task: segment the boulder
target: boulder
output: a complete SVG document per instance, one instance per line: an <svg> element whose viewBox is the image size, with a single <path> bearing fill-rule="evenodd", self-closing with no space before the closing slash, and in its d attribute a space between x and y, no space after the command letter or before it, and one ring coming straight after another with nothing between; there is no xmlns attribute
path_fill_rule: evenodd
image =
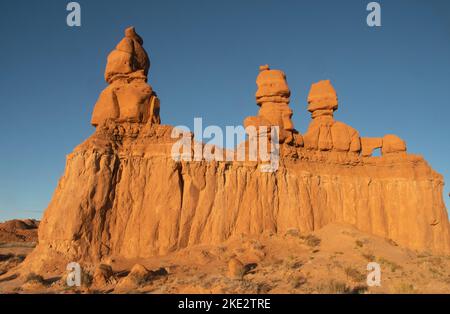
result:
<svg viewBox="0 0 450 314"><path fill-rule="evenodd" d="M236 258L231 258L228 263L228 277L232 279L242 279L245 273L245 267L243 263L242 265L242 262Z"/></svg>

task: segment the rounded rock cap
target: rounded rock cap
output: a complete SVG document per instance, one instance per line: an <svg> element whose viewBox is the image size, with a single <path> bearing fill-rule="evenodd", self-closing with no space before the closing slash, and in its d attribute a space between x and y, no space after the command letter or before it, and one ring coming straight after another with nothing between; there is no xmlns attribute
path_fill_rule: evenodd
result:
<svg viewBox="0 0 450 314"><path fill-rule="evenodd" d="M338 107L338 100L336 92L330 81L331 80L323 80L312 84L310 90L308 97L308 111L312 112L316 110L336 110Z"/></svg>
<svg viewBox="0 0 450 314"><path fill-rule="evenodd" d="M261 65L259 68L260 73L258 75L256 79L256 83L258 88L256 93L257 103L260 104L265 101L274 101L273 95L282 97L275 102L281 101L287 102L290 95L290 90L287 82L285 73L281 70L276 70L270 69L269 65ZM272 97L270 99L267 97Z"/></svg>

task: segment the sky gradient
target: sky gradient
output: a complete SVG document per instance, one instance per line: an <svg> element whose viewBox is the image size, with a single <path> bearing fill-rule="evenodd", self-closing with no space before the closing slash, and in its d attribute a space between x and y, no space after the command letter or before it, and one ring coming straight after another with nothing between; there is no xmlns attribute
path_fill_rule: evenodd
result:
<svg viewBox="0 0 450 314"><path fill-rule="evenodd" d="M410 153L422 154L435 170L444 175L445 181L450 182L449 156L450 152L450 1L440 0L429 1L405 0L378 1L382 9L382 27L369 28L366 23L366 5L371 1L353 0L340 1L208 0L175 1L99 0L79 1L82 9L82 26L71 28L66 25L66 6L69 1L60 0L32 1L2 1L0 5L0 36L2 40L0 64L0 220L15 218L40 218L50 200L65 167L65 157L95 130L89 123L93 107L99 94L106 86L103 75L107 55L123 36L123 29L133 24L141 36L151 61L149 81L161 100L161 117L164 124L192 126L194 117L203 117L203 125L241 125L244 118L258 113L254 97L259 64L266 64L286 72L292 95L291 100L295 128L304 134L311 119L306 109L306 98L311 83L329 78L338 92L340 106L334 117L357 129L362 136L377 137L394 132L406 141ZM444 187L444 199L449 209L449 184Z"/></svg>

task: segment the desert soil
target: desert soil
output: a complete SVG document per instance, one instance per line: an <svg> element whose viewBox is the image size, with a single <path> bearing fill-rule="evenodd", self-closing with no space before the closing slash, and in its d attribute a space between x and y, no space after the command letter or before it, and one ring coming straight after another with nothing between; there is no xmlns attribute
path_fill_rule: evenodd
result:
<svg viewBox="0 0 450 314"><path fill-rule="evenodd" d="M15 221L17 235L28 234L19 241L17 237L9 236L10 241L3 241L0 245L0 292L5 293L259 293L441 293L450 293L450 256L438 256L425 252L413 251L399 247L395 242L362 233L348 225L332 224L312 234L302 234L294 229L283 235L265 234L256 238L244 236L228 240L219 246L201 245L169 254L164 256L132 260L110 259L104 263L110 265L113 272L102 282L98 281L97 271L93 265L83 265L82 287L68 287L66 283L66 270L56 270L54 265L48 265L48 271L43 275L20 273L20 265L28 254L32 251L36 240L36 228L27 229L21 224ZM381 268L381 286L368 287L367 282L367 266L368 262L377 262ZM9 232L13 229L9 223Z"/></svg>

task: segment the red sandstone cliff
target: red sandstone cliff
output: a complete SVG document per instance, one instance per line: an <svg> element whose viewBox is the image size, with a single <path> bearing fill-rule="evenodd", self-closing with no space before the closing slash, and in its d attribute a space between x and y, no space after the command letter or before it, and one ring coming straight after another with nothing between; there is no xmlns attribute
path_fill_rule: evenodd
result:
<svg viewBox="0 0 450 314"><path fill-rule="evenodd" d="M258 81L257 101L260 108L258 116L246 119L245 126L279 126L281 157L278 171L271 173L260 172L260 162L190 161L175 161L170 154L175 140L171 138L172 127L159 124L159 102L146 77L149 66L148 58L142 47L143 42L134 31L129 29L125 38L110 55L105 75L109 85L101 95L95 107L92 122L97 128L95 133L68 156L65 172L45 213L39 229L39 245L26 261L36 267L56 255L68 260L99 261L111 257L134 258L163 254L200 243L217 244L231 237L243 234L283 233L290 229L306 232L319 229L332 222L347 222L362 231L388 238L405 247L442 253L450 253L450 231L447 213L442 197L443 179L419 156L406 154L406 144L398 137L391 135L373 139L361 138L358 132L346 124L334 120L333 113L338 107L337 96L329 81L322 81L312 86L308 101L313 120L308 130L303 136L295 130L291 121L292 111L288 106L290 93L284 73L263 66ZM370 157L374 148L382 148L382 157Z"/></svg>

